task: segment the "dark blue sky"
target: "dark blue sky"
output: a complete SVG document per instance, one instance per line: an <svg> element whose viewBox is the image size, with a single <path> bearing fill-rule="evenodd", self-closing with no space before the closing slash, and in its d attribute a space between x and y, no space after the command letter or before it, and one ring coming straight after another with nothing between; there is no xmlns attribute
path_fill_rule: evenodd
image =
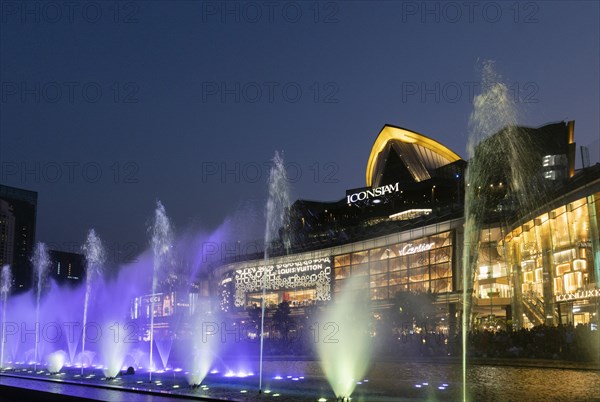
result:
<svg viewBox="0 0 600 402"><path fill-rule="evenodd" d="M39 191L38 239L56 245L82 242L89 227L95 227L101 236L116 244L146 244L145 226L159 198L180 230L192 225L213 229L235 211L262 216L266 192L267 163L276 150L282 150L290 167L293 199L337 200L343 197L346 189L364 186L366 161L377 133L388 122L432 136L464 157L473 90L477 94L481 61L492 59L517 100L521 124L535 126L565 119L576 119L576 140L579 145L592 144L592 158L599 158L600 13L597 1L486 2L340 2L226 3L182 1L94 2L29 2L1 1L0 40L1 105L0 124L0 183Z"/></svg>

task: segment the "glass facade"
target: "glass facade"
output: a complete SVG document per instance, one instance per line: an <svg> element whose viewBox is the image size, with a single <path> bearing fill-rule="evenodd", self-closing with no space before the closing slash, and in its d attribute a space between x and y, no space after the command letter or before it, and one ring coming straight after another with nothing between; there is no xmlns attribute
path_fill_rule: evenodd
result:
<svg viewBox="0 0 600 402"><path fill-rule="evenodd" d="M508 272L504 252L500 243L502 239L502 229L498 226L491 226L483 228L480 235L480 240L479 251L477 259L477 269L474 288L475 297L479 299L489 299L498 298L497 300L510 298L512 294L510 285L508 282Z"/></svg>
<svg viewBox="0 0 600 402"><path fill-rule="evenodd" d="M513 229L505 238L505 248L511 269L510 276L514 291L513 300L517 319L522 318L524 324L532 324L587 323L593 320L596 314L595 305L599 300L597 271L595 267L600 263L594 256L594 250L598 254L598 229L599 225L597 211L599 206L600 192L594 195L580 198L547 211Z"/></svg>
<svg viewBox="0 0 600 402"><path fill-rule="evenodd" d="M338 255L333 258L335 283L334 289L337 293L345 285L345 280L351 276L363 279L354 283L359 289L369 289L371 300L385 300L392 299L398 291L430 291L434 293L452 292L452 280L453 238L451 230L408 242L396 243L384 247L372 248L368 250Z"/></svg>

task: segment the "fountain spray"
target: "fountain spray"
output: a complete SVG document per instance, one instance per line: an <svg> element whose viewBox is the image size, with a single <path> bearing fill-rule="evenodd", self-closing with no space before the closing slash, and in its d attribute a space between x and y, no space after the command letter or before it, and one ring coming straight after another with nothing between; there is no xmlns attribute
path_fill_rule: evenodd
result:
<svg viewBox="0 0 600 402"><path fill-rule="evenodd" d="M259 393L262 392L263 358L264 338L264 321L266 302L266 289L268 285L268 270L269 248L272 243L277 237L280 229L284 224L286 215L290 205L289 196L289 186L287 181L283 157L276 151L274 156L269 178L269 194L266 209L265 251L264 256L265 263L262 278L261 319L260 338L259 375ZM283 238L283 245L286 252L289 248L289 241Z"/></svg>
<svg viewBox="0 0 600 402"><path fill-rule="evenodd" d="M544 195L544 182L531 173L537 169L538 160L532 157L535 153L534 144L530 143L517 126L518 115L516 105L507 85L502 82L502 77L496 72L492 61L485 61L482 67L482 92L474 98L473 110L469 120L469 137L467 148L469 163L465 179L465 227L463 255L463 301L462 332L463 400L467 400L466 389L466 357L468 332L470 327L472 296L472 287L477 266L477 258L480 246L480 235L486 213L496 207L481 189L488 187L491 179L497 175L497 166L505 166L504 173L512 206L516 211L529 208ZM502 135L494 135L502 130Z"/></svg>
<svg viewBox="0 0 600 402"><path fill-rule="evenodd" d="M153 362L154 318L154 296L157 287L158 277L160 270L164 265L172 248L173 238L171 224L166 214L165 208L161 202L157 201L153 223L150 228L151 236L151 242L153 253L153 265L152 288L150 300L150 342L149 363L149 381L152 381L152 371L154 367Z"/></svg>
<svg viewBox="0 0 600 402"><path fill-rule="evenodd" d="M8 295L9 294L12 282L12 275L11 270L9 265L5 265L2 269L1 276L1 284L0 291L2 299L3 306L2 321L2 327L0 353L0 368L3 368L4 360L4 350L6 341L5 336L6 310Z"/></svg>
<svg viewBox="0 0 600 402"><path fill-rule="evenodd" d="M50 261L46 246L43 242L38 242L35 247L34 254L31 260L33 262L37 292L36 299L36 307L35 324L36 332L34 362L34 370L37 370L38 352L40 333L39 318L39 314L41 295L43 289L45 285L47 275L47 271L50 265Z"/></svg>
<svg viewBox="0 0 600 402"><path fill-rule="evenodd" d="M105 252L101 241L94 229L90 229L85 243L82 248L86 259L86 289L84 303L83 323L82 342L82 350L81 354L82 358L81 374L83 375L84 366L83 361L85 349L86 329L88 308L90 295L92 290L92 286L97 277L101 275L102 270L102 266L105 261Z"/></svg>

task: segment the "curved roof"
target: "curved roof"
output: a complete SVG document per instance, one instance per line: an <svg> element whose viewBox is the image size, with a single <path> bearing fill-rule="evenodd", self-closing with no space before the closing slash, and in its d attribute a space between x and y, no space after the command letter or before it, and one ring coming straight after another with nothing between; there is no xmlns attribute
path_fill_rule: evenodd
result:
<svg viewBox="0 0 600 402"><path fill-rule="evenodd" d="M373 146L368 160L366 172L366 184L370 187L377 184L382 175L386 160L391 149L395 150L413 177L416 182L429 179L431 171L440 167L462 159L460 156L442 144L421 134L402 128L389 125L385 125L379 134Z"/></svg>

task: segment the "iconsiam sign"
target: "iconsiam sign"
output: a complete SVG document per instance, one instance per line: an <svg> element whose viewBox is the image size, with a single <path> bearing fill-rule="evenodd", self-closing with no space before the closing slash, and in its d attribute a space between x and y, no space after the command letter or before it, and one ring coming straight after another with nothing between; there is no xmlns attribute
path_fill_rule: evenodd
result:
<svg viewBox="0 0 600 402"><path fill-rule="evenodd" d="M246 303L246 294L250 292L254 292L262 290L264 283L267 290L279 290L309 288L315 288L316 292L316 300L325 301L331 300L331 259L328 257L317 259L286 263L279 263L259 266L236 270L235 275L235 307L243 307Z"/></svg>
<svg viewBox="0 0 600 402"><path fill-rule="evenodd" d="M394 185L391 184L356 192L351 194L347 194L347 203L350 204L354 203L358 201L362 201L394 193L399 191L399 184L397 181Z"/></svg>

